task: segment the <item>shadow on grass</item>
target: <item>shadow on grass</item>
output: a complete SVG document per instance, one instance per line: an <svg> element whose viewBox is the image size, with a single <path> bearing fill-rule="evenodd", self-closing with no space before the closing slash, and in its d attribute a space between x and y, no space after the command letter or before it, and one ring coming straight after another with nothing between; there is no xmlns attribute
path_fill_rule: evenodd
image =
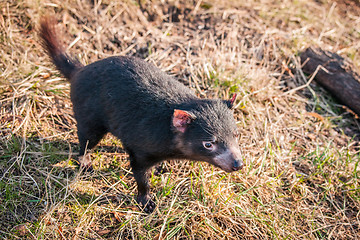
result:
<svg viewBox="0 0 360 240"><path fill-rule="evenodd" d="M1 151L0 164L0 237L5 238L22 235L23 228L35 228L43 221L50 221L46 215L54 209L79 208L90 208L95 202L99 205L104 204L108 205L134 208L134 204L129 206L134 198L128 193L124 193L115 186L120 185L125 189L131 189L126 183L133 182L124 150L116 146L99 146L93 151L92 158L94 158L95 172L91 173L84 172L73 164L77 156L78 144L61 140L51 141L43 140L38 137L24 138L14 135L10 139L0 142ZM69 216L65 214L62 218L66 221L75 221L78 216ZM106 187L99 183L105 175L107 179ZM99 154L102 160L100 165L98 159ZM30 232L25 230L24 236ZM64 211L73 213L77 211ZM55 212L51 214L61 214Z"/></svg>
<svg viewBox="0 0 360 240"><path fill-rule="evenodd" d="M324 121L321 117L328 118L333 125L333 129L339 134L344 134L352 139L357 142L360 141L360 121L356 115L344 105L340 103L338 99L325 90L319 86L315 85L313 93L309 93L311 92L307 90L305 96L309 99L309 103L307 104L306 109L309 112L314 112L320 115L320 117L317 117L314 115L320 121Z"/></svg>

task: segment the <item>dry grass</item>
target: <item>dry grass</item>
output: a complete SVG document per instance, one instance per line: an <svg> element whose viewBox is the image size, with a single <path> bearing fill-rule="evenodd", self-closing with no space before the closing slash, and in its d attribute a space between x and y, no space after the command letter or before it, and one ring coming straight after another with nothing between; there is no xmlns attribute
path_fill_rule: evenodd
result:
<svg viewBox="0 0 360 240"><path fill-rule="evenodd" d="M95 1L94 5L89 1L52 1L20 0L0 3L0 77L1 130L0 154L0 237L7 239L260 239L357 239L360 234L360 203L359 134L359 122L327 93L315 85L292 90L305 84L311 78L302 74L298 54L305 46L314 45L337 52L349 58L359 68L360 21L357 1L247 1L242 2L200 1L142 2L141 7L133 1ZM156 211L150 215L143 214L135 207L134 196L136 190L128 162L119 141L110 135L105 138L92 156L95 160L96 173L89 175L75 169L72 160L77 151L76 129L69 98L69 85L54 68L39 45L35 30L39 17L44 14L54 14L59 21L58 28L69 51L85 64L113 55L132 55L147 59L185 83L201 96L227 98L234 91L240 95L235 112L241 134L241 144L247 165L243 172L228 174L207 164L175 161L165 165L172 171L151 178L152 191L158 203Z"/></svg>

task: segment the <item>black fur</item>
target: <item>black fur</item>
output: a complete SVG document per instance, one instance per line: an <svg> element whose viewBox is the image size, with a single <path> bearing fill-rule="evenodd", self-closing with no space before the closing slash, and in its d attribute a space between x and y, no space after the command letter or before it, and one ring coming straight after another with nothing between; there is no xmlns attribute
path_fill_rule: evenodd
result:
<svg viewBox="0 0 360 240"><path fill-rule="evenodd" d="M56 56L68 56L59 48L50 22L45 19L41 23L40 34L48 53L57 67L71 82L71 98L77 123L80 146L80 156L88 157L85 149L93 149L106 133L110 132L121 140L130 157L131 165L138 187L138 196L137 200L144 208L147 213L153 211L155 204L151 199L149 194L148 171L152 166L166 159L188 159L208 162L222 168L226 171L232 171L240 169L242 165L236 141L236 125L231 112L232 103L219 100L200 99L195 96L192 91L151 64L137 58L120 56L107 58L82 67L70 59L61 60ZM205 148L204 142L213 147L211 151ZM84 160L80 160L81 165L88 165Z"/></svg>

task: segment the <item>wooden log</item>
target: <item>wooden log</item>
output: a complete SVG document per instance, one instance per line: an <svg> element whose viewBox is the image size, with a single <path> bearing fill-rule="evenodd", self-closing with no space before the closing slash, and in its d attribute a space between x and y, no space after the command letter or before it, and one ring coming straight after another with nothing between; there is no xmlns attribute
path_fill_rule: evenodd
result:
<svg viewBox="0 0 360 240"><path fill-rule="evenodd" d="M349 62L337 54L329 51L325 51L319 48L313 48L309 47L300 55L303 71L308 74L313 74L319 66L323 66L317 72L314 80L336 97L339 101L360 116L360 75L355 71L355 67Z"/></svg>

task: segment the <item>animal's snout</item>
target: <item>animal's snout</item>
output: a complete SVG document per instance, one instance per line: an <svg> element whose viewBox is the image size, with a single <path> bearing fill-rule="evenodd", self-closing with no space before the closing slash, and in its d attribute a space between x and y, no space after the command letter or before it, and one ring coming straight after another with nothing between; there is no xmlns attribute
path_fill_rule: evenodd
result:
<svg viewBox="0 0 360 240"><path fill-rule="evenodd" d="M243 163L241 160L235 160L233 163L233 167L231 168L235 171L239 171L238 170L242 169L244 164Z"/></svg>

